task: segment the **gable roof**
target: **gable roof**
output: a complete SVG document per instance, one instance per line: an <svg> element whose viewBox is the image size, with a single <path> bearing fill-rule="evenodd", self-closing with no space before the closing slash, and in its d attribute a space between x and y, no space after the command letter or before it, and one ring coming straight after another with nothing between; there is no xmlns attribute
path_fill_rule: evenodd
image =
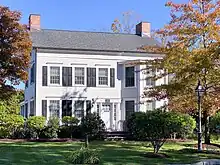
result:
<svg viewBox="0 0 220 165"><path fill-rule="evenodd" d="M160 44L155 40L149 37L143 37L133 34L128 34L101 32L89 32L77 31L57 30L42 29L38 31L32 31L31 34L32 43L33 47L39 48L62 49L70 49L83 50L116 51L122 51L120 52L132 51L136 52L141 50L136 50L139 48L143 46L149 46L156 45Z"/></svg>

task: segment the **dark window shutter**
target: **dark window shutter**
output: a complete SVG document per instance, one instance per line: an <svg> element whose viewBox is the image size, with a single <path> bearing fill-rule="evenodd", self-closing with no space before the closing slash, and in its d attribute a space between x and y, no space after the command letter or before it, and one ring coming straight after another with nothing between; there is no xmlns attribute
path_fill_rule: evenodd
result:
<svg viewBox="0 0 220 165"><path fill-rule="evenodd" d="M67 80L68 76L67 67L63 67L62 70L62 85L64 86L68 86L68 81L67 83L68 79Z"/></svg>
<svg viewBox="0 0 220 165"><path fill-rule="evenodd" d="M35 111L34 104L34 100L33 100L31 101L30 102L30 116L35 116Z"/></svg>
<svg viewBox="0 0 220 165"><path fill-rule="evenodd" d="M110 87L115 87L115 69L114 68L110 68Z"/></svg>
<svg viewBox="0 0 220 165"><path fill-rule="evenodd" d="M63 67L62 70L62 82L63 86L72 86L72 67Z"/></svg>
<svg viewBox="0 0 220 165"><path fill-rule="evenodd" d="M42 100L42 117L43 115L46 119L47 117L47 100Z"/></svg>
<svg viewBox="0 0 220 165"><path fill-rule="evenodd" d="M31 68L31 83L34 83L35 81L35 64L33 64Z"/></svg>
<svg viewBox="0 0 220 165"><path fill-rule="evenodd" d="M91 111L92 105L91 100L87 100L86 103L86 110L87 114L90 113L91 113Z"/></svg>
<svg viewBox="0 0 220 165"><path fill-rule="evenodd" d="M48 78L47 74L48 76L47 66L43 66L42 71L43 72L42 75L43 76L42 79L42 84L43 86L47 86L47 76Z"/></svg>
<svg viewBox="0 0 220 165"><path fill-rule="evenodd" d="M96 87L96 68L87 68L87 87Z"/></svg>
<svg viewBox="0 0 220 165"><path fill-rule="evenodd" d="M68 86L72 86L72 67L68 67Z"/></svg>
<svg viewBox="0 0 220 165"><path fill-rule="evenodd" d="M25 103L25 116L27 119L28 115L28 103Z"/></svg>

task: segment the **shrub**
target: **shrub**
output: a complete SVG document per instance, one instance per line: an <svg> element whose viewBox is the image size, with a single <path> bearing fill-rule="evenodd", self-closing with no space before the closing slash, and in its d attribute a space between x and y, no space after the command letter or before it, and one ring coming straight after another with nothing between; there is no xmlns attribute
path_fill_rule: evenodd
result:
<svg viewBox="0 0 220 165"><path fill-rule="evenodd" d="M24 125L24 120L22 116L15 114L6 114L0 113L0 138L10 138L14 136L15 132L21 130Z"/></svg>
<svg viewBox="0 0 220 165"><path fill-rule="evenodd" d="M82 118L81 125L82 130L84 135L86 134L88 135L90 140L95 139L102 139L103 137L103 132L105 132L105 125L103 121L98 114L94 113L90 113L86 115L86 116Z"/></svg>
<svg viewBox="0 0 220 165"><path fill-rule="evenodd" d="M211 118L210 123L210 129L211 133L216 135L220 135L220 112L217 112L219 113L215 113L217 114Z"/></svg>
<svg viewBox="0 0 220 165"><path fill-rule="evenodd" d="M26 125L27 123L27 127L31 133L33 139L34 138L38 138L40 133L44 128L46 121L45 117L39 116L33 116L29 118L28 119Z"/></svg>
<svg viewBox="0 0 220 165"><path fill-rule="evenodd" d="M64 116L62 119L62 124L66 126L74 126L79 124L79 119L78 119L75 117L68 116Z"/></svg>
<svg viewBox="0 0 220 165"><path fill-rule="evenodd" d="M59 123L59 118L55 117L50 117L50 119L48 121L47 126L43 127L45 128L41 130L39 137L42 138L56 138L58 137Z"/></svg>
<svg viewBox="0 0 220 165"><path fill-rule="evenodd" d="M62 119L62 125L63 123L62 130L66 132L64 133L68 135L67 137L72 139L76 135L77 131L80 132L81 132L81 131L78 126L79 122L79 121L80 120L75 117L68 116L64 116Z"/></svg>
<svg viewBox="0 0 220 165"><path fill-rule="evenodd" d="M70 153L71 154L67 156L67 161L72 164L98 164L100 163L100 159L99 155L98 155L96 150L92 150L87 148L81 148L80 150L74 151Z"/></svg>
<svg viewBox="0 0 220 165"><path fill-rule="evenodd" d="M76 139L82 138L83 134L82 136L82 131L81 126L72 126L71 130L69 126L67 126L63 125L59 127L58 136L58 138L78 138Z"/></svg>
<svg viewBox="0 0 220 165"><path fill-rule="evenodd" d="M164 112L160 110L156 110L154 111L149 111L145 112L147 113L139 112L132 114L127 123L128 123L127 126L130 133L135 139L142 140L150 140L152 145L154 148L154 153L157 153L166 140L168 138L174 133L180 133L181 131L190 132L195 128L195 125L192 125L191 128L184 128L188 124L184 122L186 121L185 120L191 117L182 114L170 112ZM190 121L192 120L194 119L190 119Z"/></svg>

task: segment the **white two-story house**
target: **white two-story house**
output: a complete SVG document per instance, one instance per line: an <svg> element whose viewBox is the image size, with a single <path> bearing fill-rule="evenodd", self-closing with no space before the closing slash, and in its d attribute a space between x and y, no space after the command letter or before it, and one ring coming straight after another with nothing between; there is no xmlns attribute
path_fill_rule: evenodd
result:
<svg viewBox="0 0 220 165"><path fill-rule="evenodd" d="M40 116L44 116L48 119L54 115L60 118L67 116L73 116L80 118L84 116L88 108L93 112L97 112L105 123L107 129L119 131L123 129L123 123L132 112L152 110L164 105L165 100L161 101L146 102L146 98L141 98L145 87L154 85L158 83L167 83L167 78L165 77L155 82L145 79L146 75L143 71L146 66L133 64L147 59L162 58L162 55L149 53L139 50L139 48L145 45L154 45L159 43L150 37L150 23L142 22L136 26L136 34L120 34L104 32L90 32L78 31L60 30L42 29L40 26L40 15L30 15L29 19L29 23L33 45L31 56L31 65L29 71L29 79L26 84L25 91L25 99L21 109L21 114L26 117L35 115Z"/></svg>

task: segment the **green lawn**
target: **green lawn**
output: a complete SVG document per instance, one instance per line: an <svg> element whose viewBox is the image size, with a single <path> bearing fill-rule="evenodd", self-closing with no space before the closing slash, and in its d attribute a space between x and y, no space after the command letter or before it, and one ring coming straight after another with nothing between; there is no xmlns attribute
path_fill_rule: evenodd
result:
<svg viewBox="0 0 220 165"><path fill-rule="evenodd" d="M208 154L197 154L199 153L193 154L185 150L190 149L194 143L190 142L167 143L161 148L161 153L165 153L169 155L169 158L147 158L143 157L143 154L152 150L149 143L135 142L94 142L90 144L90 148L96 148L100 154L102 158L104 165L145 165L143 164L152 165L159 165L171 163L190 163L198 161L204 159L220 159L220 155ZM75 142L73 143L45 143L27 142L22 143L0 143L0 164L3 165L69 165L65 161L64 155L72 150L79 149L82 145L82 143Z"/></svg>

